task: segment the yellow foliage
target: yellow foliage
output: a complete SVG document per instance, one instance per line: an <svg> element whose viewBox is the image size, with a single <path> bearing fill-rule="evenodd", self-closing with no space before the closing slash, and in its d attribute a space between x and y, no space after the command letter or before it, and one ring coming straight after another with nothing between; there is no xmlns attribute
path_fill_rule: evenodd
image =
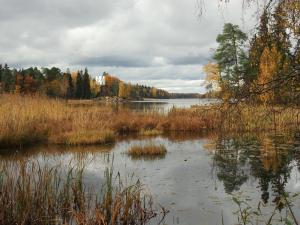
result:
<svg viewBox="0 0 300 225"><path fill-rule="evenodd" d="M95 79L91 79L90 82L90 88L92 95L93 96L97 96L97 95L100 91L101 86L100 88L100 86Z"/></svg>
<svg viewBox="0 0 300 225"><path fill-rule="evenodd" d="M132 89L131 84L127 84L123 82L120 82L119 85L119 91L118 96L121 98L128 98L130 97L131 89L131 87Z"/></svg>
<svg viewBox="0 0 300 225"><path fill-rule="evenodd" d="M151 94L153 98L156 98L157 96L157 89L153 87L152 89L151 87Z"/></svg>
<svg viewBox="0 0 300 225"><path fill-rule="evenodd" d="M219 91L220 89L219 80L220 82L220 72L219 65L214 63L207 63L209 64L204 65L203 70L206 75L205 80L205 84L206 86L210 85L211 86L213 90Z"/></svg>
<svg viewBox="0 0 300 225"><path fill-rule="evenodd" d="M260 100L263 102L273 101L274 99L274 91L271 87L272 83L272 81L276 76L279 70L279 65L282 59L282 57L275 46L274 45L271 49L267 48L265 48L261 56L260 61L260 65L259 67L260 71L258 76L257 83L259 86L263 87L264 91L264 93L259 96Z"/></svg>

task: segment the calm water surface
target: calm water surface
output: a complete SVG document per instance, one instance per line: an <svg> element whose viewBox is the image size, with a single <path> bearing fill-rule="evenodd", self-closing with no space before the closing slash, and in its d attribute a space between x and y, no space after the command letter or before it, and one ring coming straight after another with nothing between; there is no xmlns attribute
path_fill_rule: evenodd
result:
<svg viewBox="0 0 300 225"><path fill-rule="evenodd" d="M119 171L123 177L134 174L133 179L139 178L153 196L155 201L171 211L166 218L165 224L187 224L192 225L201 224L205 225L222 224L222 216L225 224L234 224L236 218L232 213L237 210L237 205L232 202L232 194L239 194L248 199L250 205L256 207L260 201L266 205L262 208L266 215L270 214L274 208L278 193L287 192L295 193L300 192L300 142L296 137L275 136L268 134L252 135L247 134L239 136L228 136L212 135L207 137L174 135L169 136L143 139L139 138L126 138L117 142L114 146L104 147L65 148L54 146L40 147L20 152L0 154L0 163L17 160L13 155L18 158L56 165L60 164L67 165L71 162L76 163L80 157L86 161L85 180L86 184L100 187L103 180L103 173L106 167L111 165L112 157L115 172ZM168 151L166 157L156 158L132 158L125 153L131 145L148 143L151 142L165 145ZM300 200L296 199L292 206L297 219L300 220ZM286 209L281 209L282 216L286 213ZM283 224L280 220L277 224Z"/></svg>
<svg viewBox="0 0 300 225"><path fill-rule="evenodd" d="M213 99L202 99L195 98L191 99L148 99L141 101L134 101L122 103L113 106L118 107L122 107L127 108L134 111L148 112L151 111L160 112L164 113L170 111L173 107L180 108L189 108L194 105L206 105L215 103L219 100Z"/></svg>

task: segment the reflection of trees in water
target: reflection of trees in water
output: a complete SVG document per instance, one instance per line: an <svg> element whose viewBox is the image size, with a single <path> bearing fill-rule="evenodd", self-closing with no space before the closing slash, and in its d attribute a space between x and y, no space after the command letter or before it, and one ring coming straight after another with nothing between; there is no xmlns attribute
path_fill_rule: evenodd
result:
<svg viewBox="0 0 300 225"><path fill-rule="evenodd" d="M294 139L296 139L294 143L295 161L296 159L298 168L299 172L300 170L300 133L298 137L297 135L297 138Z"/></svg>
<svg viewBox="0 0 300 225"><path fill-rule="evenodd" d="M285 187L290 177L290 174L293 167L293 161L298 159L298 166L300 163L300 159L299 146L295 148L294 140L279 136L272 137L262 135L264 136L240 136L228 138L220 137L216 139L216 150L214 156L214 161L215 171L219 180L223 182L226 193L230 193L234 191L239 190L243 183L247 181L250 176L257 178L262 193L261 197L264 203L268 203L270 196L269 190L271 188L274 197L273 202L278 203L283 193L285 193Z"/></svg>
<svg viewBox="0 0 300 225"><path fill-rule="evenodd" d="M226 193L230 193L239 189L242 184L247 181L248 177L246 172L244 169L247 158L245 154L241 154L240 145L237 140L233 139L218 139L216 146L216 152L214 157L216 169L217 176L220 181L223 181L224 186Z"/></svg>

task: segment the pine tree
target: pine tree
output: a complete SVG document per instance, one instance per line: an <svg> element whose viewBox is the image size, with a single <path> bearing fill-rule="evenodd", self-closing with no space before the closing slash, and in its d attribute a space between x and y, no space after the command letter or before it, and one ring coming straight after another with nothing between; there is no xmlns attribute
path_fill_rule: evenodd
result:
<svg viewBox="0 0 300 225"><path fill-rule="evenodd" d="M83 77L83 97L84 99L88 99L91 98L91 92L90 83L90 79L87 68L85 68L85 71Z"/></svg>
<svg viewBox="0 0 300 225"><path fill-rule="evenodd" d="M248 56L245 52L244 48L244 44L247 39L247 35L240 30L238 26L230 23L225 24L223 29L223 33L218 35L217 40L219 46L216 51L214 57L220 69L221 79L222 84L226 91L231 97L235 98L239 95L241 91L241 87L244 81L245 71L244 65L246 64Z"/></svg>
<svg viewBox="0 0 300 225"><path fill-rule="evenodd" d="M12 73L12 72L6 63L4 67L2 70L2 74L1 78L2 82L2 87L4 91L4 92L8 92L13 90L14 88L14 79Z"/></svg>
<svg viewBox="0 0 300 225"><path fill-rule="evenodd" d="M82 71L80 72L78 71L76 79L76 88L75 97L79 99L83 98L83 84Z"/></svg>

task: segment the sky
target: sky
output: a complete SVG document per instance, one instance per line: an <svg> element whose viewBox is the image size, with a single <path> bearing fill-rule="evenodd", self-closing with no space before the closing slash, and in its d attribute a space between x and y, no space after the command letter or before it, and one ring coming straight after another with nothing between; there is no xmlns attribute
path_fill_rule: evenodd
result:
<svg viewBox="0 0 300 225"><path fill-rule="evenodd" d="M219 6L218 0L61 0L0 0L0 63L8 63L9 67L24 68L32 66L43 67L57 66L64 71L68 68L73 71L87 67L92 77L101 75L105 71L118 77L127 82L136 83L154 86L171 92L204 93L203 76L202 66L211 60L213 50L217 47L216 36L221 33L224 23L229 22L240 25L243 32L250 33L256 20L254 9L243 9L241 0L232 0L226 5ZM202 14L200 17L197 1L205 1Z"/></svg>

